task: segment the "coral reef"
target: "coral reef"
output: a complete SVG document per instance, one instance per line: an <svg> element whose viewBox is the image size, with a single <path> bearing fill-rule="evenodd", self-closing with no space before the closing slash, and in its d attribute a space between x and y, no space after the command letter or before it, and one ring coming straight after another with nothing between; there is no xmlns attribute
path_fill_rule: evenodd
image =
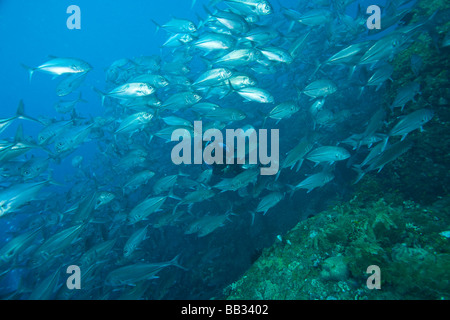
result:
<svg viewBox="0 0 450 320"><path fill-rule="evenodd" d="M241 279L226 288L227 299L450 299L450 240L440 233L444 231L443 226L450 228L450 196L438 201L431 206L424 207L407 200L400 206L390 206L382 199L368 203L357 195L350 202L340 204L298 224L295 228L282 237L282 241L265 250L262 255ZM378 265L381 270L381 290L367 289L367 280L370 275L365 272L370 265Z"/></svg>

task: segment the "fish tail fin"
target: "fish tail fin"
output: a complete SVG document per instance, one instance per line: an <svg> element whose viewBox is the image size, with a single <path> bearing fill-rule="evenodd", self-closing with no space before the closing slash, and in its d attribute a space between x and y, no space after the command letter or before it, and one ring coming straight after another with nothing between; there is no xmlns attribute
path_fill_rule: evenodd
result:
<svg viewBox="0 0 450 320"><path fill-rule="evenodd" d="M280 175L281 171L281 168L277 173L275 179L275 181L277 181Z"/></svg>
<svg viewBox="0 0 450 320"><path fill-rule="evenodd" d="M302 95L303 92L305 92L296 86L295 89L296 89L298 98L300 98Z"/></svg>
<svg viewBox="0 0 450 320"><path fill-rule="evenodd" d="M93 90L101 96L102 102L102 106L104 106L104 102L106 95L105 93L94 87L92 87Z"/></svg>
<svg viewBox="0 0 450 320"><path fill-rule="evenodd" d="M203 8L206 13L210 16L212 16L213 15L211 11L204 5L203 4Z"/></svg>
<svg viewBox="0 0 450 320"><path fill-rule="evenodd" d="M296 190L297 189L293 186L288 184L286 185L290 190L291 188L290 192L289 199L292 199L292 197L294 193Z"/></svg>
<svg viewBox="0 0 450 320"><path fill-rule="evenodd" d="M229 80L227 80L227 83L229 90L227 94L224 96L227 96L232 93L236 91L237 91L232 85L231 81Z"/></svg>
<svg viewBox="0 0 450 320"><path fill-rule="evenodd" d="M249 212L251 213L252 217L251 227L252 225L253 227L254 221L256 214L254 211Z"/></svg>
<svg viewBox="0 0 450 320"><path fill-rule="evenodd" d="M358 174L358 175L356 179L353 183L353 184L357 184L363 177L365 174L365 172L363 171L359 165L354 165L352 169Z"/></svg>
<svg viewBox="0 0 450 320"><path fill-rule="evenodd" d="M180 204L179 202L174 208L172 212L172 215L175 215L177 209Z"/></svg>
<svg viewBox="0 0 450 320"><path fill-rule="evenodd" d="M365 88L365 86L361 86L359 92L358 98L359 100L362 95Z"/></svg>
<svg viewBox="0 0 450 320"><path fill-rule="evenodd" d="M88 103L88 101L82 98L82 94L80 90L79 95L77 101L78 102Z"/></svg>
<svg viewBox="0 0 450 320"><path fill-rule="evenodd" d="M201 61L207 66L207 69L212 69L213 65L213 62L205 57L200 57Z"/></svg>
<svg viewBox="0 0 450 320"><path fill-rule="evenodd" d="M16 113L16 118L26 120L28 120L42 124L41 121L38 120L26 115L24 111L24 104L22 99L21 99L18 106Z"/></svg>
<svg viewBox="0 0 450 320"><path fill-rule="evenodd" d="M19 118L23 117L24 115L24 104L22 98L19 102L19 103L16 113L16 117Z"/></svg>
<svg viewBox="0 0 450 320"><path fill-rule="evenodd" d="M291 33L292 30L294 26L296 21L292 20L294 21L291 21L290 25L289 26L287 34L288 32L288 34Z"/></svg>
<svg viewBox="0 0 450 320"><path fill-rule="evenodd" d="M66 186L63 184L59 183L54 180L53 175L53 170L49 170L47 179L42 183L49 185L62 186Z"/></svg>
<svg viewBox="0 0 450 320"><path fill-rule="evenodd" d="M301 159L298 164L296 170L297 173L300 169L304 160L305 159Z"/></svg>
<svg viewBox="0 0 450 320"><path fill-rule="evenodd" d="M388 143L389 135L386 135L386 136L383 141L383 145L384 144L382 148L381 152L384 152L386 148Z"/></svg>
<svg viewBox="0 0 450 320"><path fill-rule="evenodd" d="M181 168L178 172L178 175L181 176L186 177L190 177L190 175L188 174L183 173L181 170Z"/></svg>
<svg viewBox="0 0 450 320"><path fill-rule="evenodd" d="M169 262L171 266L172 265L175 266L183 270L188 271L188 269L184 267L179 264L179 258L181 254L179 254L175 257Z"/></svg>
<svg viewBox="0 0 450 320"><path fill-rule="evenodd" d="M268 117L266 116L265 115L262 127L264 130L266 122L266 121Z"/></svg>
<svg viewBox="0 0 450 320"><path fill-rule="evenodd" d="M38 68L32 68L24 64L21 64L22 67L26 69L29 73L29 81L31 84L32 77L34 73L37 69Z"/></svg>
<svg viewBox="0 0 450 320"><path fill-rule="evenodd" d="M204 25L205 22L201 16L197 13L196 14L197 18L199 22L198 25L198 29L201 29Z"/></svg>
<svg viewBox="0 0 450 320"><path fill-rule="evenodd" d="M161 25L154 20L152 19L151 21L156 25L156 29L155 33L156 35L161 27Z"/></svg>
<svg viewBox="0 0 450 320"><path fill-rule="evenodd" d="M168 193L168 197L176 200L180 201L183 200L179 197L175 195L174 196L173 190L174 189L170 190L169 195ZM175 213L175 210L174 211Z"/></svg>
<svg viewBox="0 0 450 320"><path fill-rule="evenodd" d="M19 142L24 141L24 139L23 126L21 122L17 128L14 140L15 142Z"/></svg>

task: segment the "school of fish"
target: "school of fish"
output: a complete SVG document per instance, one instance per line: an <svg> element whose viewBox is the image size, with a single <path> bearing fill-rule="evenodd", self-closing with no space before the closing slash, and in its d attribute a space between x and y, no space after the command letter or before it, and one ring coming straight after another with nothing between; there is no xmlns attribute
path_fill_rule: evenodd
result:
<svg viewBox="0 0 450 320"><path fill-rule="evenodd" d="M16 113L0 121L0 135L13 123L20 122L15 137L0 136L0 217L10 228L7 239L0 249L0 288L9 276L20 279L14 290L0 290L3 299L140 299L205 298L198 288L189 292L186 287L196 284L218 288L226 284L214 282L213 265L230 263L225 258L233 259L233 239L250 237L251 232L267 232L257 226L267 218L282 219L297 198L307 205L308 198L335 184L353 185L367 175L376 174L414 147L408 136L419 133L434 118L433 106L418 108L415 104L421 88L417 81L401 85L395 100L385 103L382 93L391 80L393 59L411 45L422 33L434 31L433 17L423 16L414 24L405 18L415 8L415 0L391 0L383 10L383 27L396 26L381 36L367 29L365 8L358 7L356 18L346 14L353 0L325 0L303 1L290 8L264 0L212 0L197 13L198 22L175 18L163 22L155 21L157 32L167 32L167 41L161 44L161 55L141 56L136 51L106 67L104 87L87 87L84 83L93 67L103 68L74 57L52 57L37 67L23 65L30 75L24 81L37 81L35 73L48 74L57 79L54 109L61 115L58 119L42 116L32 117L26 114L26 101L19 101ZM181 128L193 134L193 121L203 121L203 131L213 128L280 129L279 172L272 176L260 176L258 165L245 164L223 165L175 165L170 159L172 131ZM69 290L66 285L68 265L80 266L82 290ZM55 180L51 171L65 161L72 166L75 173L62 181ZM78 103L87 103L103 110L103 115L95 118L77 113ZM29 138L23 132L29 123L41 126L39 135ZM96 152L89 163L79 151L88 144ZM98 95L98 101L84 101L81 90L94 90ZM420 73L421 57L416 54L410 66L416 74ZM345 170L345 179L339 172Z"/></svg>

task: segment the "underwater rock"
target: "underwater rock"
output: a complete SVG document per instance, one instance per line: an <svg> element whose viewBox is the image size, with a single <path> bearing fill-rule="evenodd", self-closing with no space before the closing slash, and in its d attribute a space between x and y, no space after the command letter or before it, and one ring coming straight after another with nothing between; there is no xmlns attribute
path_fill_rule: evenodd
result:
<svg viewBox="0 0 450 320"><path fill-rule="evenodd" d="M320 275L322 279L326 280L343 281L347 279L349 275L349 271L347 265L343 256L334 256L336 257L331 257L325 260L322 266L323 269Z"/></svg>

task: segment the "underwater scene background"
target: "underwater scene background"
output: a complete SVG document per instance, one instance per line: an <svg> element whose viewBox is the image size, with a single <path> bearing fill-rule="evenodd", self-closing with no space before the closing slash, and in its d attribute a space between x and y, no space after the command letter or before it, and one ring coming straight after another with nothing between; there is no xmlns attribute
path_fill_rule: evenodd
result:
<svg viewBox="0 0 450 320"><path fill-rule="evenodd" d="M0 1L0 58L2 62L0 126L0 299L281 299L448 299L450 295L450 157L449 104L450 4L446 1L257 0L75 1ZM238 164L238 144L216 138L230 129L237 130L237 140L253 133L257 140L247 139L246 160ZM232 159L235 163L188 163L197 151L209 151L216 160ZM370 288L371 265L380 270L379 289ZM174 163L174 151L183 141L190 147L175 154L187 161L181 164ZM217 129L213 138L195 141L211 129ZM258 150L258 162L250 162L251 152ZM276 172L261 174L271 166ZM203 128L193 127L198 120Z"/></svg>

